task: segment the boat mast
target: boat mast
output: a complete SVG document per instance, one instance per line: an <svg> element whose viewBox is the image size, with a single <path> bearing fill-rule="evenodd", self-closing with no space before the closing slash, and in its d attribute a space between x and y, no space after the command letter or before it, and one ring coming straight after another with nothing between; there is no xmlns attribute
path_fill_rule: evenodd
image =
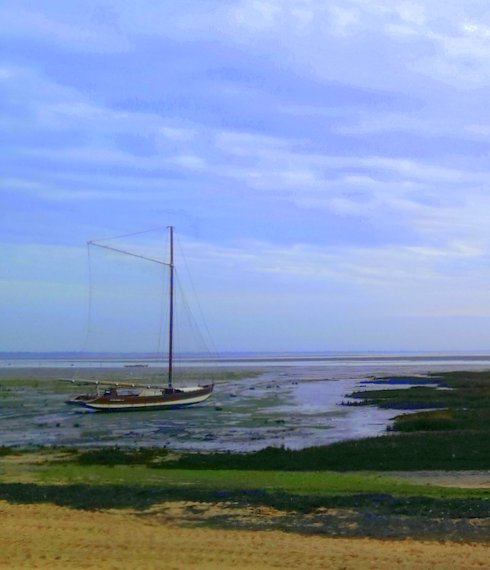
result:
<svg viewBox="0 0 490 570"><path fill-rule="evenodd" d="M170 250L169 269L170 267L170 282L169 305L169 343L168 348L169 352L168 361L168 387L172 388L173 355L173 316L174 294L174 276L173 243L173 226L169 226Z"/></svg>

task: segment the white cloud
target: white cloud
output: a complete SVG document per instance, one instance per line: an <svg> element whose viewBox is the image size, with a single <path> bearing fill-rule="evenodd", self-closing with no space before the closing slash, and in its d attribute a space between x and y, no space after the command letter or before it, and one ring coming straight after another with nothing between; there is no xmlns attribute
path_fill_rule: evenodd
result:
<svg viewBox="0 0 490 570"><path fill-rule="evenodd" d="M98 200L141 201L158 197L158 171L167 168L179 169L188 173L198 173L212 180L217 192L226 193L235 191L226 182L230 178L256 192L271 196L304 209L322 209L347 218L367 216L377 223L385 224L388 217L402 224L411 224L418 232L432 240L448 231L448 236L475 235L480 232L483 240L488 239L484 224L471 222L471 216L478 220L480 215L471 204L471 197L475 195L480 208L488 206L480 195L490 180L487 172L427 160L370 155L353 156L328 154L304 140L228 130L221 131L208 126L167 120L154 113L114 110L76 91L57 84L27 69L5 66L2 76L13 101L19 91L23 97L28 92L34 95L25 103L37 119L36 128L69 132L74 129L84 135L76 146L50 147L29 146L15 150L18 156L49 160L53 164L50 181L36 186L36 182L23 176L4 184L4 188L30 192L51 201ZM76 187L70 187L74 180L58 181L60 165L64 165L65 172L72 165L112 168L113 175L103 181L99 170L96 176L80 175ZM150 139L153 146L150 152L140 154L118 147L116 135L133 135ZM135 185L129 176L122 180L117 168L132 168L156 175Z"/></svg>
<svg viewBox="0 0 490 570"><path fill-rule="evenodd" d="M16 178L5 178L0 180L0 187L5 192L20 192L29 195L33 198L42 199L52 202L61 202L65 203L82 201L95 202L103 200L122 201L134 201L155 199L159 194L156 192L138 192L135 188L125 191L110 189L91 188L81 189L74 189L69 182L65 186L61 186L56 183L42 183L28 179Z"/></svg>
<svg viewBox="0 0 490 570"><path fill-rule="evenodd" d="M490 51L487 39L490 27L490 20L486 4L482 2L475 2L470 5L454 1L444 2L438 0L394 1L336 0L327 3L320 0L288 1L272 1L243 0L217 12L217 18L223 21L222 32L229 40L256 48L257 41L266 52L280 49L283 60L303 73L334 81L345 81L351 84L398 90L405 86L422 93L435 80L445 82L459 89L471 89L488 84L490 77L488 70ZM205 29L209 24L204 19L201 23ZM350 46L343 43L348 38ZM289 42L281 41L286 36Z"/></svg>
<svg viewBox="0 0 490 570"><path fill-rule="evenodd" d="M374 247L346 246L313 246L302 243L287 247L261 242L242 242L234 246L219 246L215 244L199 242L183 237L183 241L187 258L192 262L214 267L223 266L235 270L242 274L248 271L268 273L280 273L299 276L302 280L319 279L335 280L363 285L374 285L386 288L408 284L433 283L445 280L449 283L456 276L449 266L442 267L438 265L439 260L483 258L486 252L468 243L460 242L451 243L444 247L386 246Z"/></svg>

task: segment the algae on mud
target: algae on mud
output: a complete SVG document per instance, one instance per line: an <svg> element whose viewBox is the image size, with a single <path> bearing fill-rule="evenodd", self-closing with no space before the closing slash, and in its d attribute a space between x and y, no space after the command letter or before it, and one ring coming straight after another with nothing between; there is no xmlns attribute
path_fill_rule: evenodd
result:
<svg viewBox="0 0 490 570"><path fill-rule="evenodd" d="M143 446L212 451L223 450L250 451L269 446L285 445L294 448L317 445L345 438L353 438L382 433L392 412L373 408L361 410L348 409L337 406L347 390L355 389L358 380L345 375L339 381L325 378L325 369L309 367L256 369L212 369L203 367L203 372L199 369L180 370L194 384L198 377L215 380L216 386L212 399L198 407L162 412L134 412L130 414L99 414L89 413L64 403L77 387L54 381L53 376L62 374L59 369L19 370L0 370L0 412L4 427L0 435L0 445L25 445L108 446L117 445L129 447ZM85 374L110 378L126 378L137 382L136 374L149 382L156 382L155 371L150 368L136 371L129 369L90 368Z"/></svg>

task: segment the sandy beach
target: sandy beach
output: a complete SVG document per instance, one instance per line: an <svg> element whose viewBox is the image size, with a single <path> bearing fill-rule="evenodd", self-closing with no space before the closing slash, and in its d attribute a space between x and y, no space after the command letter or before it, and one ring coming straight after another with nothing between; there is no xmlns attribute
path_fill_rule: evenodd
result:
<svg viewBox="0 0 490 570"><path fill-rule="evenodd" d="M15 505L0 501L0 567L14 569L50 568L54 569L77 568L135 568L175 570L197 569L210 570L234 568L247 570L292 569L371 569L375 570L392 569L461 569L486 568L490 566L490 546L480 543L458 543L405 540L401 541L383 541L371 539L338 539L271 531L218 530L207 528L185 528L153 516L143 516L121 511L97 512L80 511L49 505Z"/></svg>

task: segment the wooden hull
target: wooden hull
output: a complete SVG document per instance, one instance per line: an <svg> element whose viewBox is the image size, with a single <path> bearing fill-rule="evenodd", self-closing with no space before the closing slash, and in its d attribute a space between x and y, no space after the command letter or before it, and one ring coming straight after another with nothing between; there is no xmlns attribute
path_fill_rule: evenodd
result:
<svg viewBox="0 0 490 570"><path fill-rule="evenodd" d="M69 403L80 404L87 408L98 411L136 411L169 409L189 406L201 403L208 399L212 393L214 385L209 385L180 389L165 389L153 394L147 394L145 390L141 394L128 393L120 393L115 390L111 390L100 396L89 399L85 396L73 399Z"/></svg>

